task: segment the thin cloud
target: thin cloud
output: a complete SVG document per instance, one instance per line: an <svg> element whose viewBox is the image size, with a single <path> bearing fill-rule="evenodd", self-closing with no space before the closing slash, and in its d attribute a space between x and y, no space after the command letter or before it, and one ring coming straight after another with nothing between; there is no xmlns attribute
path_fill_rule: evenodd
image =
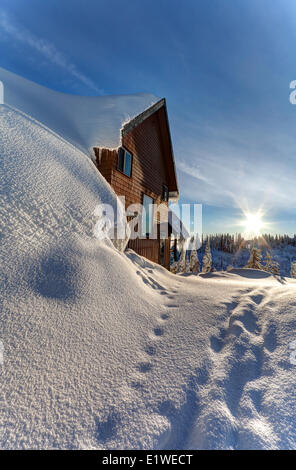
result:
<svg viewBox="0 0 296 470"><path fill-rule="evenodd" d="M58 51L54 45L42 38L36 36L29 31L13 23L5 11L1 10L0 13L0 26L3 32L4 32L10 36L15 40L24 43L42 55L48 60L65 70L78 80L89 88L101 94L102 90L97 87L94 82L78 70L74 64L68 61L64 54Z"/></svg>
<svg viewBox="0 0 296 470"><path fill-rule="evenodd" d="M182 161L178 161L177 164L177 168L190 176L191 176L197 179L205 182L209 184L211 184L211 179L202 174L200 168L194 165L188 165L186 162Z"/></svg>
<svg viewBox="0 0 296 470"><path fill-rule="evenodd" d="M182 196L190 200L222 207L249 208L254 211L261 207L271 210L295 210L296 205L295 188L296 167L295 162L295 146L296 140L293 133L288 128L277 126L278 122L273 123L242 121L235 123L209 127L205 124L200 127L196 126L189 130L189 134L182 137L177 144L176 155L181 154L182 158L177 165ZM188 119L189 123L194 121L193 117ZM185 127L184 123L179 126Z"/></svg>

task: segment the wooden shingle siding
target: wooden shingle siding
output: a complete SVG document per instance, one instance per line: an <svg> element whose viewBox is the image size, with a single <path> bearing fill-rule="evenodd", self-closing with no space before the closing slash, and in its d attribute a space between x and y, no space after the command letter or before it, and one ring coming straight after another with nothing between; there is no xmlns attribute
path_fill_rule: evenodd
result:
<svg viewBox="0 0 296 470"><path fill-rule="evenodd" d="M94 151L95 151L96 159L97 166L101 173L112 187L112 181L111 183L113 169L112 171L113 161L113 160L117 155L117 151L111 151L108 149L101 149L101 151L98 150L100 149L95 148Z"/></svg>
<svg viewBox="0 0 296 470"><path fill-rule="evenodd" d="M112 187L118 196L125 196L126 208L133 204L142 204L143 200L143 194L150 196L156 205L163 204L168 205L167 202L162 201L163 189L163 185L166 185L170 191L174 191L176 186L175 182L174 167L172 163L171 146L169 133L167 127L167 119L164 107L162 107L155 112L122 136L122 145L126 150L132 154L132 169L130 178L118 170L118 150L95 149L97 160L97 167ZM160 259L159 249L160 245L159 240L138 239L130 241L128 246L141 255L146 257L151 260L158 263ZM166 243L165 252L165 266L169 268L169 238Z"/></svg>
<svg viewBox="0 0 296 470"><path fill-rule="evenodd" d="M163 184L168 185L167 171L164 164L164 152L163 145L160 133L159 111L151 116L123 137L122 142L123 147L130 151L133 156L132 175L131 179L116 171L117 161L113 161L115 173L112 183L116 193L119 187L123 185L128 205L131 203L142 203L143 192L153 198L158 205L161 201Z"/></svg>
<svg viewBox="0 0 296 470"><path fill-rule="evenodd" d="M145 257L150 260L156 263L159 263L159 240L141 239L137 239L133 240L130 240L128 246L130 248L136 252L140 255Z"/></svg>

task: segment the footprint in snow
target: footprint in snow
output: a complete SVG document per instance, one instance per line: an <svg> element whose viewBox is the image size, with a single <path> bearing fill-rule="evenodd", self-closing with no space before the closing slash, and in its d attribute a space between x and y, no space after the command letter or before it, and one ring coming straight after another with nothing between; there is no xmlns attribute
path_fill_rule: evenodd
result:
<svg viewBox="0 0 296 470"><path fill-rule="evenodd" d="M252 307L247 306L245 307L244 307L240 310L238 310L230 317L229 322L229 326L230 328L239 321L247 331L251 333L258 334L260 333L260 327L258 324L258 319L256 315L253 311Z"/></svg>
<svg viewBox="0 0 296 470"><path fill-rule="evenodd" d="M161 319L163 320L167 320L169 317L170 316L166 313L165 313L161 315Z"/></svg>
<svg viewBox="0 0 296 470"><path fill-rule="evenodd" d="M162 336L164 333L164 332L163 328L158 327L154 329L154 335L158 337L158 336Z"/></svg>
<svg viewBox="0 0 296 470"><path fill-rule="evenodd" d="M221 351L224 345L224 339L226 335L226 331L225 328L221 328L220 327L218 336L214 336L216 335L211 336L210 341L211 349L215 352L217 353Z"/></svg>
<svg viewBox="0 0 296 470"><path fill-rule="evenodd" d="M149 362L142 362L137 365L137 369L140 371L138 372L145 373L149 372L152 368L152 364Z"/></svg>
<svg viewBox="0 0 296 470"><path fill-rule="evenodd" d="M273 323L269 323L265 328L264 337L264 346L269 352L273 352L276 348L277 346L277 342L276 327Z"/></svg>
<svg viewBox="0 0 296 470"><path fill-rule="evenodd" d="M264 295L260 294L256 295L254 295L250 296L250 299L255 303L258 305L261 303L264 298Z"/></svg>
<svg viewBox="0 0 296 470"><path fill-rule="evenodd" d="M120 414L115 410L112 409L109 414L106 418L95 417L96 428L97 428L96 437L98 442L104 443L116 436L118 427L119 427L121 420Z"/></svg>
<svg viewBox="0 0 296 470"><path fill-rule="evenodd" d="M146 353L146 354L150 356L154 356L156 353L156 348L154 346L150 345L149 345L144 349Z"/></svg>
<svg viewBox="0 0 296 470"><path fill-rule="evenodd" d="M143 384L139 381L133 381L130 383L130 387L136 390L140 390L139 391L144 389L145 388Z"/></svg>
<svg viewBox="0 0 296 470"><path fill-rule="evenodd" d="M221 351L223 347L223 341L219 338L215 336L212 336L210 339L211 349L215 352L217 353Z"/></svg>

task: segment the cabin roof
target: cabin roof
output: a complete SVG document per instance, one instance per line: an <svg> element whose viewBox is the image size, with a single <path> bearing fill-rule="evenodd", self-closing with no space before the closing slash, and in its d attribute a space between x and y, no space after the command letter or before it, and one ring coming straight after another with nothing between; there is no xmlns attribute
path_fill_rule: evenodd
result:
<svg viewBox="0 0 296 470"><path fill-rule="evenodd" d="M121 133L122 137L130 132L138 126L153 114L162 108L164 109L164 113L165 117L164 122L164 126L162 126L161 131L163 134L163 139L166 144L165 159L167 164L166 167L168 171L170 179L170 193L171 199L178 199L179 195L175 162L169 123L166 102L165 98L162 98L140 114L136 116L123 126Z"/></svg>
<svg viewBox="0 0 296 470"><path fill-rule="evenodd" d="M72 144L77 148L93 156L93 148L100 148L117 149L121 144L121 139L123 135L131 130L152 114L162 108L165 112L165 122L162 126L162 131L167 142L165 156L171 183L171 190L178 198L178 190L175 165L165 99L160 99L154 95L143 93L124 95L94 96L83 96L61 93L39 85L4 69L0 68L0 80L3 84L4 92L3 100L4 104L22 112L34 119L59 136Z"/></svg>

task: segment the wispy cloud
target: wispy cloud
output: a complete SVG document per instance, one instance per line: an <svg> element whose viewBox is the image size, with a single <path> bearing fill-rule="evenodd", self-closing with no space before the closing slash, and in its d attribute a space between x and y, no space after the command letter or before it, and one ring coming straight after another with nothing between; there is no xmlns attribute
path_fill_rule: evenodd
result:
<svg viewBox="0 0 296 470"><path fill-rule="evenodd" d="M179 180L181 184L183 197L192 200L222 207L229 207L248 208L255 210L262 206L269 209L287 210L296 208L295 187L296 168L292 158L295 154L295 140L285 133L282 129L272 132L262 126L260 135L249 125L248 131L233 128L213 129L206 134L206 139L191 139L187 137L184 141L179 143L177 153L185 154L182 160L177 158L177 168L179 172Z"/></svg>
<svg viewBox="0 0 296 470"><path fill-rule="evenodd" d="M207 177L202 173L200 168L196 165L190 165L183 161L178 161L177 164L177 168L182 171L188 175L193 177L198 180L211 184L211 178Z"/></svg>
<svg viewBox="0 0 296 470"><path fill-rule="evenodd" d="M42 55L42 56L55 65L63 69L89 88L101 94L102 92L91 79L78 70L76 66L67 59L65 55L58 50L55 45L44 39L36 36L28 30L13 22L13 21L4 10L0 10L0 26L3 32L12 37L16 41L18 41L30 47Z"/></svg>

